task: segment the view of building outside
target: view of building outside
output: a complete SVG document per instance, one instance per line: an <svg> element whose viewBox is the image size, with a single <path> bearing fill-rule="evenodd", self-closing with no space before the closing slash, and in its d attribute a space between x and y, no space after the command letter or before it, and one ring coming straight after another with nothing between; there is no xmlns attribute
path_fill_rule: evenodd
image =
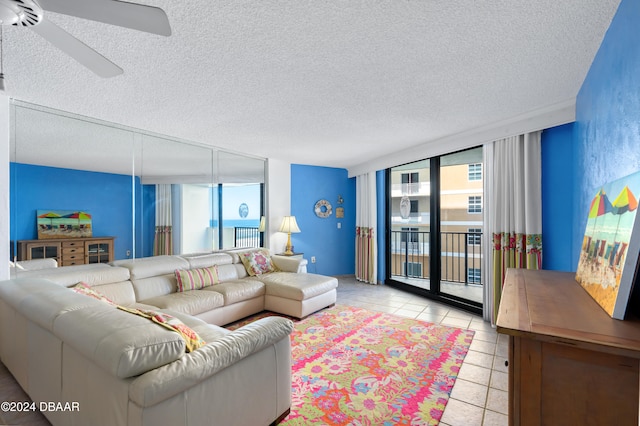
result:
<svg viewBox="0 0 640 426"><path fill-rule="evenodd" d="M459 283L469 285L482 285L481 263L482 259L483 205L483 178L482 147L470 150L440 157L440 225L441 249L440 258L442 282ZM431 190L429 159L393 168L391 172L391 273L395 280L405 281L423 288L429 288L430 232L430 204Z"/></svg>

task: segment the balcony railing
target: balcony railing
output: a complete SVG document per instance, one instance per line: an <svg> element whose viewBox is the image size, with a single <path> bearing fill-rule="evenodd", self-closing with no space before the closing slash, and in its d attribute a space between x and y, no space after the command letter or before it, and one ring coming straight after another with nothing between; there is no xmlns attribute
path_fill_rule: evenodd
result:
<svg viewBox="0 0 640 426"><path fill-rule="evenodd" d="M261 247L261 235L257 227L234 227L234 247L238 248L242 248Z"/></svg>
<svg viewBox="0 0 640 426"><path fill-rule="evenodd" d="M441 232L441 280L457 283L482 285L482 233L474 232ZM430 255L430 248L429 244L430 232L405 230L391 232L391 275L408 278L429 279Z"/></svg>

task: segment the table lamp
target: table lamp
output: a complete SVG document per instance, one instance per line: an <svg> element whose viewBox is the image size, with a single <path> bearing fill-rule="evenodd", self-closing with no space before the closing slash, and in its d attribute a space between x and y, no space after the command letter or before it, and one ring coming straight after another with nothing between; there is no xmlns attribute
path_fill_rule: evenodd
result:
<svg viewBox="0 0 640 426"><path fill-rule="evenodd" d="M281 225L278 232L283 232L287 233L288 237L286 248L284 254L289 256L293 255L292 247L291 242L291 233L300 233L301 231L298 226L296 220L295 216L285 216L282 221Z"/></svg>

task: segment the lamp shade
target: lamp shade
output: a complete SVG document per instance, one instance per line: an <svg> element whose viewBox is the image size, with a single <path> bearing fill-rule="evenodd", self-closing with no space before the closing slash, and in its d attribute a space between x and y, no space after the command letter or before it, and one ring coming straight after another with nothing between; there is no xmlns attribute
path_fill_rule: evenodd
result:
<svg viewBox="0 0 640 426"><path fill-rule="evenodd" d="M296 220L295 216L285 216L282 221L281 225L279 229L279 232L290 233L300 233L301 231L298 226Z"/></svg>
<svg viewBox="0 0 640 426"><path fill-rule="evenodd" d="M261 216L260 223L259 222L258 232L265 232L266 228L266 220L265 216Z"/></svg>

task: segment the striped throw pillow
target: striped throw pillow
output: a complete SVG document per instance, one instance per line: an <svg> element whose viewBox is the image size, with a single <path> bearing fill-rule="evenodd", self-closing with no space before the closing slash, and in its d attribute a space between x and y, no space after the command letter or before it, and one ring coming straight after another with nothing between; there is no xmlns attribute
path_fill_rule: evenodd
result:
<svg viewBox="0 0 640 426"><path fill-rule="evenodd" d="M177 282L177 291L180 292L199 289L219 283L218 270L217 265L215 265L210 267L184 270L175 270L175 274Z"/></svg>

